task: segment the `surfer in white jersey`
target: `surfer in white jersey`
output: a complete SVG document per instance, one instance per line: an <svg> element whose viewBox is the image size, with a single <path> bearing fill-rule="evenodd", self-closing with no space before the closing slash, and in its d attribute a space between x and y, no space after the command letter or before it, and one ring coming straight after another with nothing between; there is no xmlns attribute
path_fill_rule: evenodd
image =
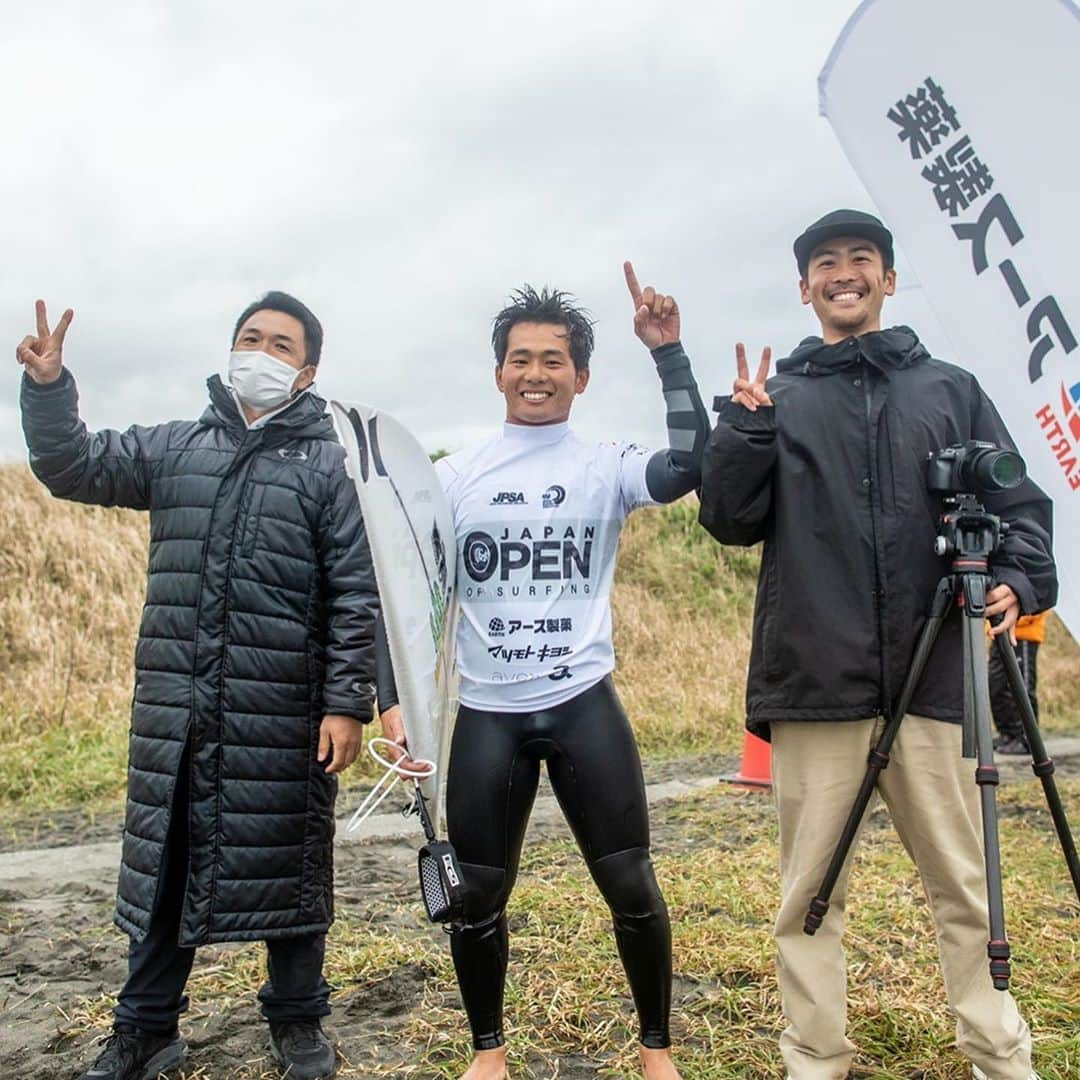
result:
<svg viewBox="0 0 1080 1080"><path fill-rule="evenodd" d="M502 1080L507 1074L502 1015L508 948L505 906L516 876L525 829L536 791L541 761L546 761L551 784L612 915L617 943L638 1012L642 1069L648 1080L678 1080L670 1042L671 936L667 910L651 866L645 787L634 737L610 679L614 667L610 599L619 535L627 514L639 507L674 501L699 485L699 458L709 431L707 415L679 339L679 311L674 298L641 288L628 262L624 270L635 307L635 333L652 350L667 407L669 448L655 453L632 443L594 443L579 437L567 426L573 400L588 387L593 336L590 318L563 293L524 287L494 319L495 382L506 401L506 424L498 438L440 460L436 467L453 512L458 551L460 708L455 725L447 781L447 826L465 875L467 897L464 918L451 932L452 953L476 1053L464 1080ZM404 731L383 635L378 697L385 734L404 744Z"/></svg>

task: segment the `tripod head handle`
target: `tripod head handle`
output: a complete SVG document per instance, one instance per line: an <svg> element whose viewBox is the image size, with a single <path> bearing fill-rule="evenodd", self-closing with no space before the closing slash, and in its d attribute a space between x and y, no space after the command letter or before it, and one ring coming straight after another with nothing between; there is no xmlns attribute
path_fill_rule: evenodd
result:
<svg viewBox="0 0 1080 1080"><path fill-rule="evenodd" d="M997 516L987 511L976 496L967 493L943 499L947 508L939 519L934 546L935 554L944 557L952 556L954 570L971 572L976 567L956 564L985 561L999 550L1008 526Z"/></svg>

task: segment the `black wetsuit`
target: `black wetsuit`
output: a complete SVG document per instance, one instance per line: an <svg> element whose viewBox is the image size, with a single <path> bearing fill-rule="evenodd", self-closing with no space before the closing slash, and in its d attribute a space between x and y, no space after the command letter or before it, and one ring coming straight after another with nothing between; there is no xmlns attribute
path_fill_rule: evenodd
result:
<svg viewBox="0 0 1080 1080"><path fill-rule="evenodd" d="M595 881L611 909L618 946L638 1012L641 1042L652 1049L670 1046L671 936L667 910L650 861L648 813L641 766L633 734L613 687L608 596L619 532L625 515L636 506L672 501L696 487L709 422L684 352L677 344L654 351L668 407L669 449L650 455L631 445L589 446L556 429L506 429L503 439L438 463L454 512L459 549L459 593L463 607L458 655L463 661L461 633L468 632L468 664L462 664L462 702L454 730L447 785L447 826L465 875L467 896L464 920L451 929L452 954L476 1049L493 1049L503 1044L502 1013L508 946L505 906L515 881L524 834L538 784L541 760ZM377 632L380 709L397 702L382 626Z"/></svg>
<svg viewBox="0 0 1080 1080"><path fill-rule="evenodd" d="M455 928L450 938L454 962L476 1049L490 1049L503 1044L502 1010L508 948L505 906L515 880L527 822L537 788L541 760L546 761L551 786L579 844L593 878L611 909L620 956L627 972L639 1018L642 1044L656 1048L670 1045L671 934L667 911L650 861L648 812L640 761L632 731L609 676L563 704L535 713L492 713L461 706L455 725L447 790L447 816L450 841L455 847L468 883L465 925Z"/></svg>

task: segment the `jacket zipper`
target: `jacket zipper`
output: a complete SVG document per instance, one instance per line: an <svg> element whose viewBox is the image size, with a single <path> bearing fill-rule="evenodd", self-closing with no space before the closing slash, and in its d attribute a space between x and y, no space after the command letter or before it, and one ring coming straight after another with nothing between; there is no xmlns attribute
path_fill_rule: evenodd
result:
<svg viewBox="0 0 1080 1080"><path fill-rule="evenodd" d="M206 917L206 929L208 934L214 917L217 897L216 890L217 870L220 863L221 835L221 777L223 742L220 731L220 719L224 710L224 691L228 649L223 649L218 679L216 712L219 722L217 750L214 763L215 771L215 820L212 853L211 878ZM244 489L250 481L254 465L254 455L261 449L262 438L248 442L250 432L246 432L242 439L233 463L226 473L226 478L234 471L243 468L243 475L240 481L241 503ZM228 639L228 625L232 588L233 567L237 556L238 522L234 522L232 543L227 564L224 596L222 633L223 641Z"/></svg>
<svg viewBox="0 0 1080 1080"><path fill-rule="evenodd" d="M874 602L878 636L877 646L879 665L879 690L878 713L884 717L888 716L889 705L886 700L884 645L884 626L883 622L881 578L878 547L878 534L874 501L877 471L874 453L874 442L872 428L872 392L868 365L862 360L861 365L866 417L867 463L869 484L867 489L869 504L873 552L874 580Z"/></svg>
<svg viewBox="0 0 1080 1080"><path fill-rule="evenodd" d="M247 510L242 516L239 536L235 542L238 546L242 558L249 559L254 556L259 521L265 486L257 486L254 482L252 473L249 472L245 484L251 487L251 493L247 503Z"/></svg>

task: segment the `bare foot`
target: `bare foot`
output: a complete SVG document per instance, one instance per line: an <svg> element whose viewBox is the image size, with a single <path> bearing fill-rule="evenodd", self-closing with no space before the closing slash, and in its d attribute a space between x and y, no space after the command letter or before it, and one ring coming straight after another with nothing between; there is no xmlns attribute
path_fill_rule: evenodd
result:
<svg viewBox="0 0 1080 1080"><path fill-rule="evenodd" d="M506 1047L501 1047L492 1050L476 1051L473 1061L467 1071L463 1075L462 1080L507 1080L508 1076L506 1061ZM658 1080L663 1074L657 1073ZM674 1072L671 1076L678 1076Z"/></svg>
<svg viewBox="0 0 1080 1080"><path fill-rule="evenodd" d="M640 1045L639 1049L645 1080L681 1080L681 1075L676 1068L673 1062L670 1049L651 1049Z"/></svg>

